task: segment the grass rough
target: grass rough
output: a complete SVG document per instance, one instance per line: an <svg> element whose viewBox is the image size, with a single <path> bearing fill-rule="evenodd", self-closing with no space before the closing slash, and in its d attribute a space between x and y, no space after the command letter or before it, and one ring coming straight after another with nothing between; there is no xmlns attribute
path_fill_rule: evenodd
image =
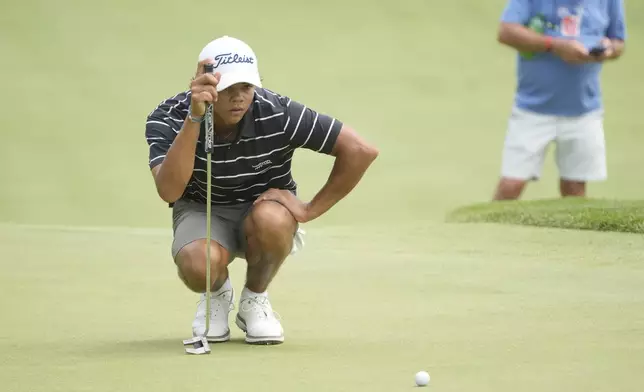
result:
<svg viewBox="0 0 644 392"><path fill-rule="evenodd" d="M618 200L579 198L565 198L538 200L498 201L478 204L462 207L451 212L447 217L447 222L476 223L484 222L569 229L637 233L644 233L644 201L636 200Z"/></svg>

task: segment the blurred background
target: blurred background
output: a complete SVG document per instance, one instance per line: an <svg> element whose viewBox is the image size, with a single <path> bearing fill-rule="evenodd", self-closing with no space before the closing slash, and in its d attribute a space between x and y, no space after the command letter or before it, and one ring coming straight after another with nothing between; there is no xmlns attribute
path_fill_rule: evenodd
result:
<svg viewBox="0 0 644 392"><path fill-rule="evenodd" d="M496 42L496 28L505 1L456 0L451 2L368 0L312 2L262 1L227 2L215 1L95 1L91 0L21 1L2 0L0 16L1 115L0 172L0 222L61 225L170 227L170 209L157 197L147 163L148 155L144 132L145 117L162 100L186 89L195 69L198 53L208 41L225 34L247 41L256 51L265 86L343 120L379 147L382 154L354 193L315 224L401 220L441 220L449 210L464 204L490 200L498 176L506 122L512 102L515 53ZM644 57L638 49L642 47L644 3L628 1L629 35L627 55L617 63L607 65L603 75L609 172L609 181L590 186L590 195L600 197L641 198L644 192L639 169L644 166L642 119L638 110L644 98L640 84ZM332 159L302 150L295 156L294 173L302 198L311 197L326 180ZM524 198L556 197L557 189L553 158L549 153L542 181L529 187Z"/></svg>
<svg viewBox="0 0 644 392"><path fill-rule="evenodd" d="M139 391L174 392L186 389L228 391L406 391L413 386L413 375L420 370L430 371L432 390L457 391L635 391L643 385L641 366L644 361L644 273L641 235L494 225L445 224L443 219L453 208L490 200L499 175L502 147L515 86L515 52L497 43L496 32L505 0L354 0L300 1L0 0L0 315L0 383L2 391ZM186 358L180 340L188 338L198 296L184 288L171 261L171 209L158 197L148 168L145 117L163 100L187 89L203 45L224 34L240 38L254 47L265 86L351 125L380 149L380 155L353 193L322 217L307 224L307 248L283 266L270 290L271 301L282 317L288 343L267 350L243 344L243 333L231 324L232 343L216 347L208 358ZM644 1L627 0L629 38L624 58L606 66L602 75L605 98L609 180L588 188L594 198L643 199L644 135L642 76L644 68ZM311 198L327 180L333 159L302 149L295 154L293 170L302 198ZM550 150L541 181L528 187L524 199L558 197L557 174ZM241 291L246 263L235 261L230 268L234 286Z"/></svg>

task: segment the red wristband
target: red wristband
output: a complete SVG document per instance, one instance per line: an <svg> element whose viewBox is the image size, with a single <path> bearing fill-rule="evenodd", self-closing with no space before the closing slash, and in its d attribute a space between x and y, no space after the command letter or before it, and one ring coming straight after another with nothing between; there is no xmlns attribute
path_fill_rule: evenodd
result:
<svg viewBox="0 0 644 392"><path fill-rule="evenodd" d="M545 50L546 52L550 52L552 48L553 39L554 38L550 36L546 36L545 39Z"/></svg>

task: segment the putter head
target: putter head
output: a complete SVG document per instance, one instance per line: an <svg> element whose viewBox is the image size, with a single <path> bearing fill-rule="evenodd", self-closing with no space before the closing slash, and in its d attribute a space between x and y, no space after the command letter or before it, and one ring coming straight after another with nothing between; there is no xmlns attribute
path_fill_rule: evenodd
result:
<svg viewBox="0 0 644 392"><path fill-rule="evenodd" d="M199 355L204 354L210 354L211 350L208 342L206 337L197 336L183 341L184 347L187 354Z"/></svg>

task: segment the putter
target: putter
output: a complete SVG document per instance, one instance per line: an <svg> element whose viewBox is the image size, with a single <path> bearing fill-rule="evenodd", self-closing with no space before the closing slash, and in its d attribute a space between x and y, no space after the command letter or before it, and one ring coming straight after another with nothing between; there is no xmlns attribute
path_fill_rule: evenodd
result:
<svg viewBox="0 0 644 392"><path fill-rule="evenodd" d="M205 118L205 151L207 155L207 194L206 217L206 325L204 335L191 338L183 341L186 353L198 355L203 354L210 354L211 350L207 339L207 335L209 331L211 310L211 289L210 285L211 277L211 256L210 252L211 232L211 166L212 160L214 133L213 106L210 102L206 107ZM205 72L213 72L214 68L212 64L205 64Z"/></svg>

